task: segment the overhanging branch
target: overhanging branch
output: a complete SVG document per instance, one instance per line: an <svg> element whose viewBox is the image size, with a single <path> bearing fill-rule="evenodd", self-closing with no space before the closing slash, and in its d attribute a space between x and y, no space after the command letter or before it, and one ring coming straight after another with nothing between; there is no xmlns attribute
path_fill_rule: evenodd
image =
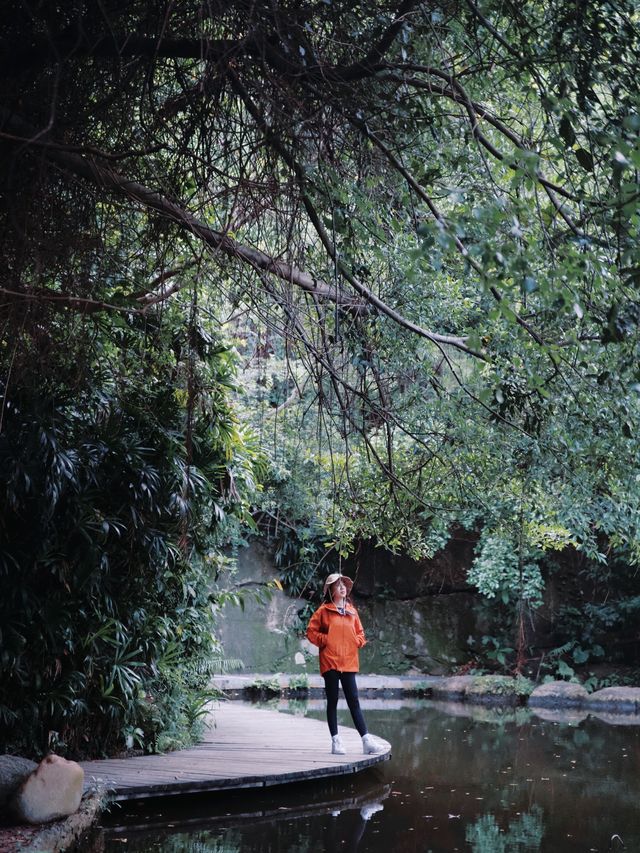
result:
<svg viewBox="0 0 640 853"><path fill-rule="evenodd" d="M127 179L108 166L101 164L96 157L85 157L64 151L60 146L42 148L45 157L77 175L99 186L126 196L150 210L154 210L195 235L213 250L242 261L261 273L269 273L301 289L316 299L334 302L350 312L361 313L373 307L403 328L438 345L448 345L486 361L486 356L469 348L462 337L438 334L425 329L401 315L354 278L340 262L340 272L357 292L360 298L343 294L335 287L294 266L254 248L239 243L223 232L214 229L202 222L180 205L138 182ZM0 122L12 132L27 138L35 136L35 131L21 119L0 109ZM334 250L308 197L304 194L303 202L313 224L329 255L335 260Z"/></svg>
<svg viewBox="0 0 640 853"><path fill-rule="evenodd" d="M305 187L306 179L303 167L270 128L236 75L230 74L231 82L272 149L279 154L296 177L301 193L301 199L308 216L328 255L334 262L339 273L365 301L399 326L439 346L443 345L450 346L476 358L487 360L485 355L470 348L466 343L466 338L459 336L445 335L427 330L405 317L381 299L353 275L337 255L334 244L323 226L317 211Z"/></svg>
<svg viewBox="0 0 640 853"><path fill-rule="evenodd" d="M65 152L60 146L43 148L43 153L46 158L79 176L99 186L126 196L150 210L154 210L195 235L213 250L240 260L259 271L269 273L294 285L315 298L334 302L350 311L361 312L368 309L366 303L361 299L340 293L336 288L291 264L273 257L258 249L239 243L228 235L205 224L184 208L142 184L125 178L108 166L100 163L96 157L83 157L74 153ZM0 121L20 135L28 138L35 135L35 131L19 118L0 109Z"/></svg>

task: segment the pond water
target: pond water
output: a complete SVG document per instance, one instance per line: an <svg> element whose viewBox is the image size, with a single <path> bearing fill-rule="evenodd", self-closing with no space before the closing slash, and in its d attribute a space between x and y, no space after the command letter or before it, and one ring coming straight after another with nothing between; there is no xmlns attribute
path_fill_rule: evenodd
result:
<svg viewBox="0 0 640 853"><path fill-rule="evenodd" d="M473 853L598 853L640 851L640 725L616 725L594 717L566 716L549 712L545 719L525 709L502 711L449 703L364 701L369 729L393 743L393 757L389 762L350 778L324 783L312 782L269 789L264 793L245 791L224 797L200 796L179 803L168 801L131 805L128 812L117 808L106 821L95 850L179 853L313 853L320 851L399 853L469 851ZM293 703L288 710L323 719L318 703ZM350 724L345 711L340 722Z"/></svg>

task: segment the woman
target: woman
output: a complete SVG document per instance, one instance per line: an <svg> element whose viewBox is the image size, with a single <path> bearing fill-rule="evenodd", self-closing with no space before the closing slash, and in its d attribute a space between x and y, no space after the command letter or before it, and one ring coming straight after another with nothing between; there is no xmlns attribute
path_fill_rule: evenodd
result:
<svg viewBox="0 0 640 853"><path fill-rule="evenodd" d="M308 640L319 648L320 671L324 679L327 705L327 720L332 739L332 754L345 754L346 750L338 733L337 714L338 691L341 684L354 723L362 739L364 754L380 752L382 748L369 733L359 704L356 675L359 670L358 650L366 644L363 628L356 610L348 597L353 586L352 579L338 573L328 575L324 584L323 593L324 602L311 617L306 634Z"/></svg>

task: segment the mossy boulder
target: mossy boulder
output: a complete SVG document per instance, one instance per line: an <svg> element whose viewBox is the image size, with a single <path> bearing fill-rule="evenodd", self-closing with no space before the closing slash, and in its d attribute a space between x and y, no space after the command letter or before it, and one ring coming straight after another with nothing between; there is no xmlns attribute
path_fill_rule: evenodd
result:
<svg viewBox="0 0 640 853"><path fill-rule="evenodd" d="M474 609L474 595L462 593L458 595L435 595L407 600L379 599L357 600L356 604L369 642L362 651L360 658L361 671L376 673L401 673L413 670L443 676L465 663L468 659L467 638L477 632L477 619Z"/></svg>
<svg viewBox="0 0 640 853"><path fill-rule="evenodd" d="M474 680L474 676L454 676L447 678L443 678L437 683L433 685L432 694L434 698L461 699L465 697L467 689Z"/></svg>
<svg viewBox="0 0 640 853"><path fill-rule="evenodd" d="M532 691L534 687L533 683L524 678L495 675L474 677L466 690L465 697L470 702L493 704L520 704Z"/></svg>
<svg viewBox="0 0 640 853"><path fill-rule="evenodd" d="M492 704L515 705L520 704L523 698L529 695L534 686L528 679L496 675L484 676L457 676L441 679L438 683L433 685L432 696L460 700L481 704Z"/></svg>

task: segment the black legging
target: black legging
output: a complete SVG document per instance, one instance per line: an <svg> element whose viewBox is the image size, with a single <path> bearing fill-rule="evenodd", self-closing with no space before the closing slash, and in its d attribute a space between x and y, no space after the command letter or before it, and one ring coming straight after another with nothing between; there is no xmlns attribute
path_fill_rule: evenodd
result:
<svg viewBox="0 0 640 853"><path fill-rule="evenodd" d="M339 683L342 684L343 692L355 725L360 735L364 736L368 731L359 703L355 672L342 672L335 670L329 670L323 674L325 685L327 722L332 737L338 734L337 707L339 688Z"/></svg>

